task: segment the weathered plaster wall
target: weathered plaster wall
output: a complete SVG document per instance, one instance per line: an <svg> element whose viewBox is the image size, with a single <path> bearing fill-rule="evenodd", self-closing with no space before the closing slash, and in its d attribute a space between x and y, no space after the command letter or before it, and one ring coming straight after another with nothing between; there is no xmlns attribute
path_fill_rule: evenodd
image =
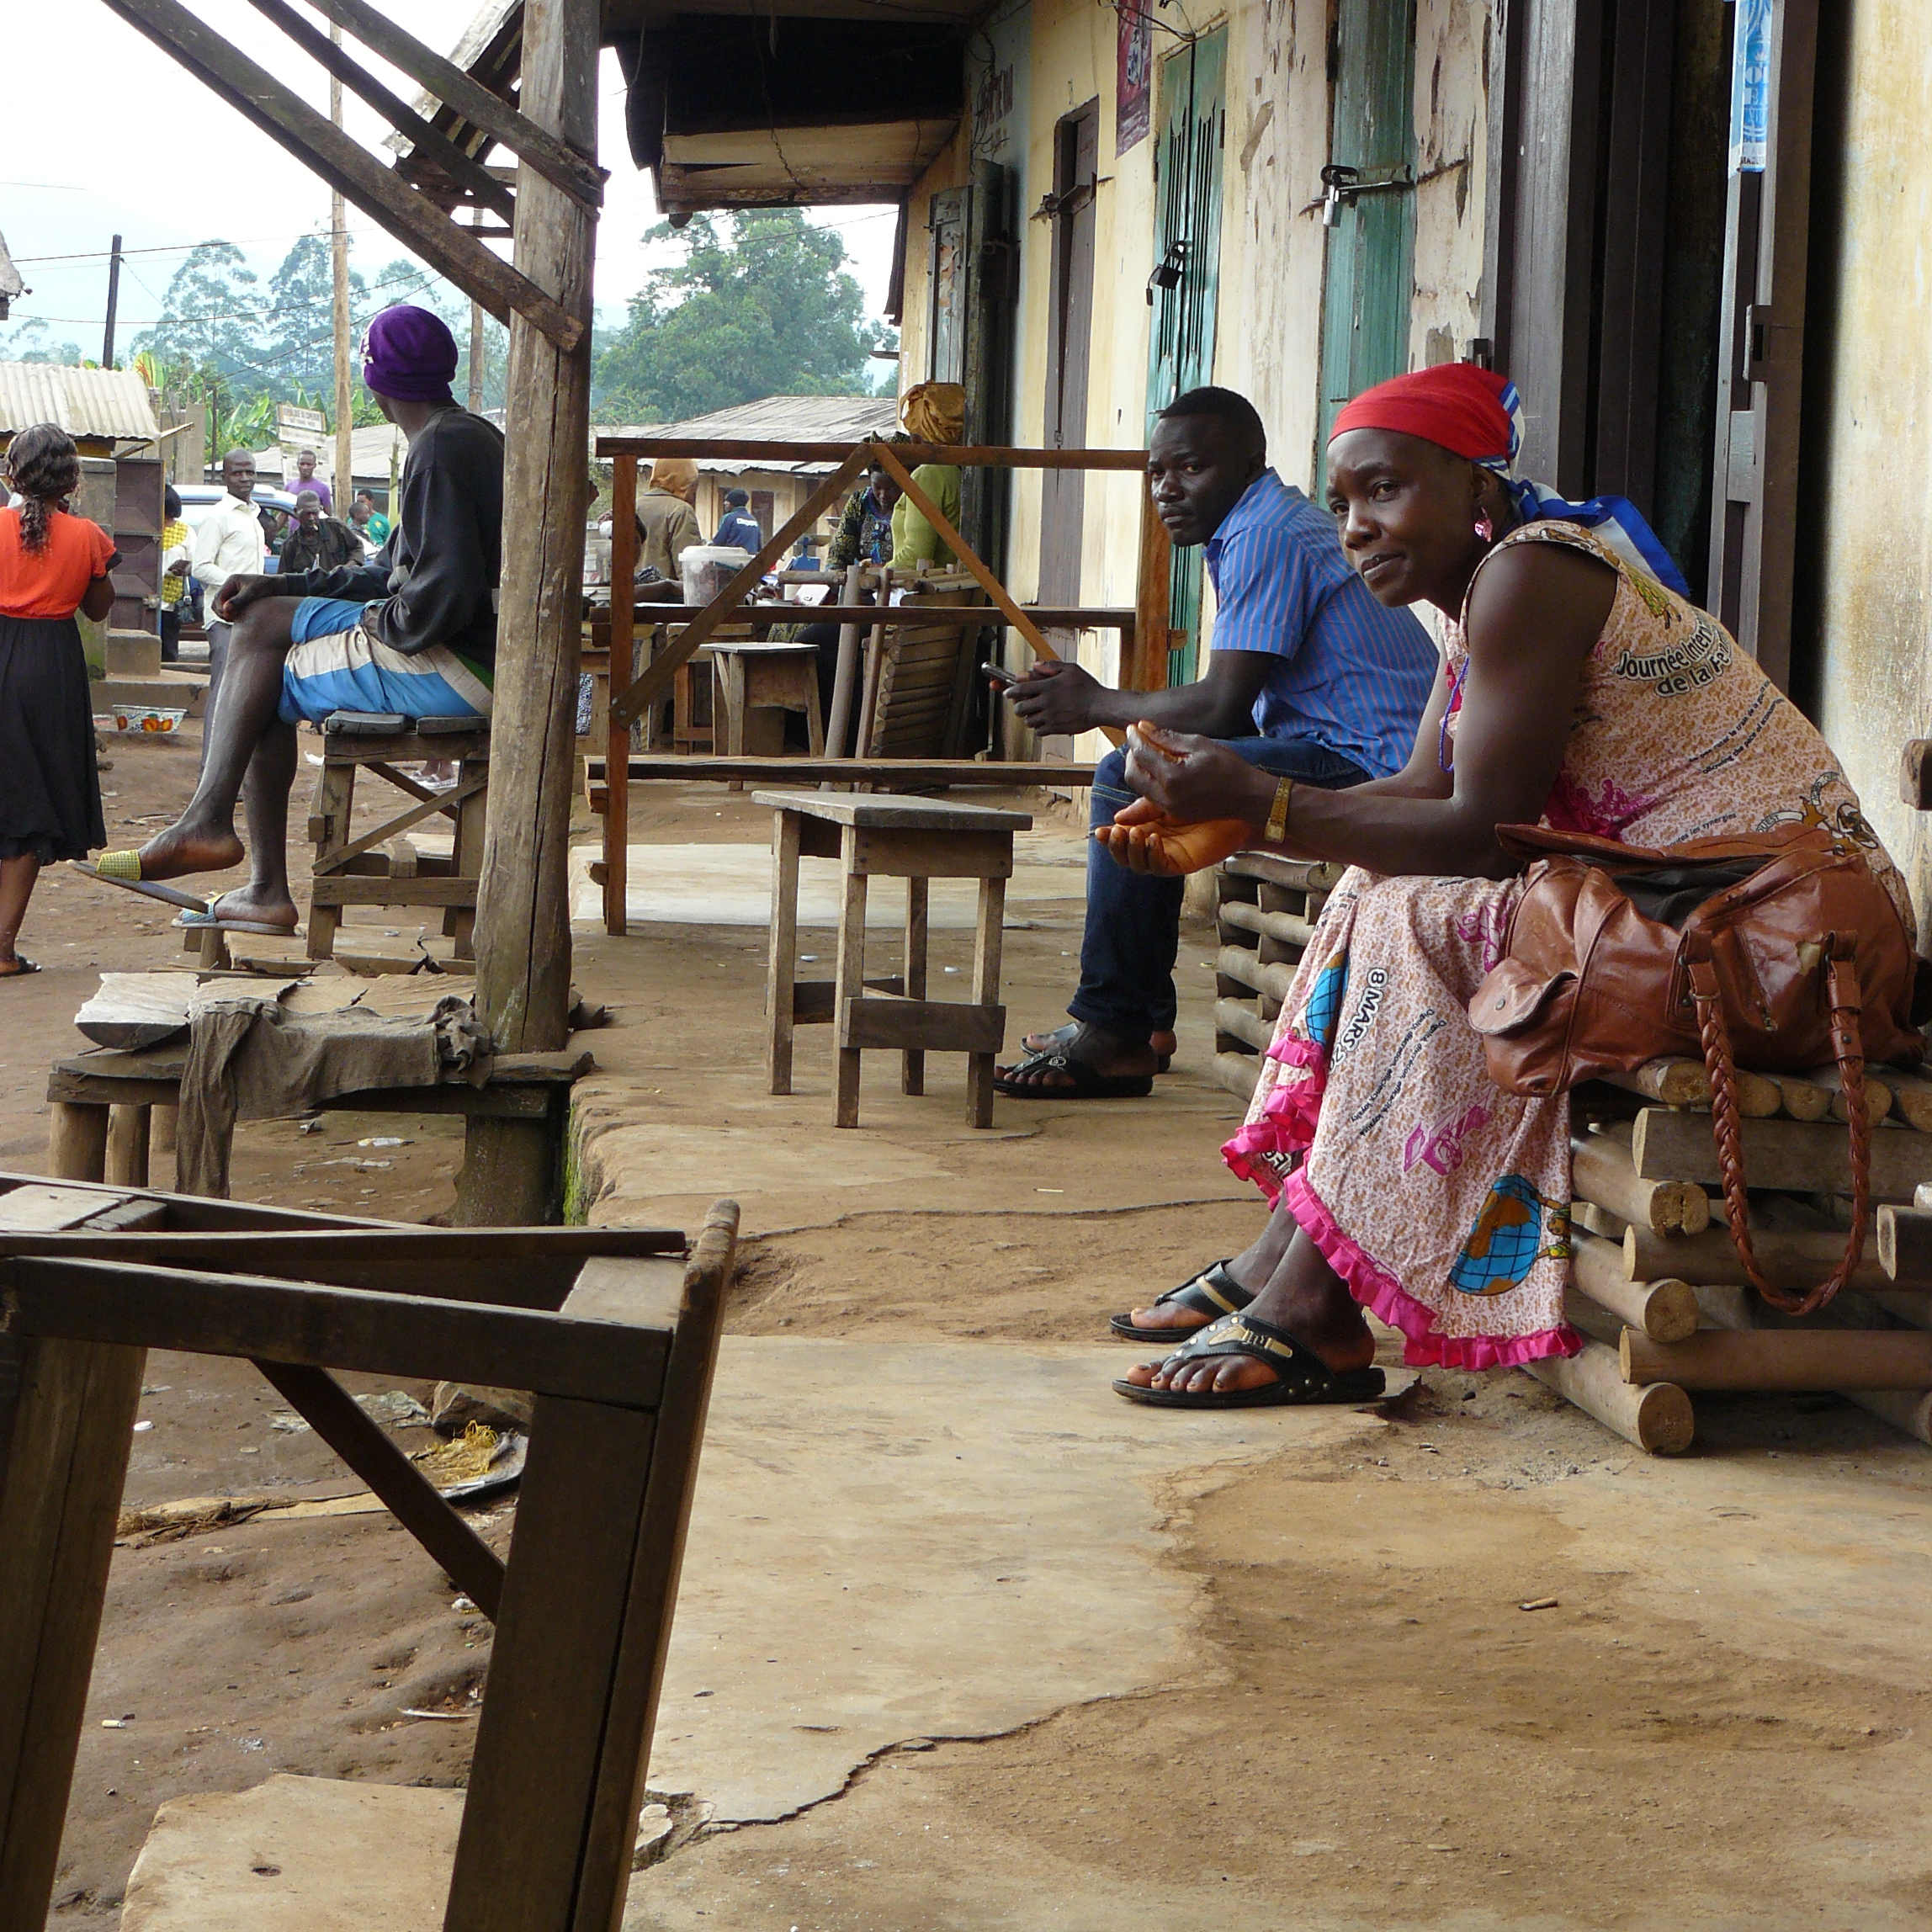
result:
<svg viewBox="0 0 1932 1932"><path fill-rule="evenodd" d="M1409 364L1413 369L1463 358L1478 330L1479 292L1483 265L1490 7L1462 0L1418 0L1413 104L1417 188Z"/></svg>
<svg viewBox="0 0 1932 1932"><path fill-rule="evenodd" d="M1928 611L1932 608L1932 505L1924 486L1932 459L1932 167L1926 161L1925 131L1932 123L1932 7L1856 7L1851 13L1841 207L1813 210L1813 219L1838 221L1841 264L1822 491L1806 512L1824 518L1819 724L1839 754L1876 830L1912 878L1915 903L1924 909L1932 884L1932 853L1921 819L1896 799L1901 742L1932 727L1932 655L1928 652Z"/></svg>

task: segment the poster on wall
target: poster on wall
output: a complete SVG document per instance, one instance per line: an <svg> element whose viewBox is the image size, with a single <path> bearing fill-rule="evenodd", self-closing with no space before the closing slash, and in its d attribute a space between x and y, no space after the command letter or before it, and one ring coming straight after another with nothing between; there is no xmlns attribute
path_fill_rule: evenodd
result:
<svg viewBox="0 0 1932 1932"><path fill-rule="evenodd" d="M1123 0L1118 8L1116 157L1124 154L1148 135L1150 123L1152 70L1150 16L1136 0Z"/></svg>
<svg viewBox="0 0 1932 1932"><path fill-rule="evenodd" d="M1728 167L1732 174L1765 170L1768 148L1769 79L1771 0L1736 0Z"/></svg>

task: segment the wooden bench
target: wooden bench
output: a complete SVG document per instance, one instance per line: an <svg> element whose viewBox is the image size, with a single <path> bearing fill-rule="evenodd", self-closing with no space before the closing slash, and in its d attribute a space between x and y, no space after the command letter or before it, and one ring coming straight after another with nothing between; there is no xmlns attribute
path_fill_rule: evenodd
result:
<svg viewBox="0 0 1932 1932"><path fill-rule="evenodd" d="M343 908L352 906L438 907L456 961L470 961L484 838L490 752L488 724L472 717L408 719L391 714L336 713L321 727L322 759L307 829L315 849L306 951L311 958L334 958ZM353 834L353 816L358 773L366 773L400 792L407 803L367 833ZM419 853L406 835L411 828L441 815L453 822L450 856ZM458 770L454 786L442 791L397 768L403 762L454 760Z"/></svg>
<svg viewBox="0 0 1932 1932"><path fill-rule="evenodd" d="M694 1244L676 1231L542 1229L443 1231L0 1175L0 1266L9 1314L0 1346L0 1932L41 1932L50 1906L148 1348L249 1358L496 1626L444 1922L471 1932L616 1925L622 1918L738 1218L735 1203L719 1202ZM507 1561L498 1558L335 1379L341 1370L529 1388L536 1395L513 1536Z"/></svg>
<svg viewBox="0 0 1932 1932"><path fill-rule="evenodd" d="M773 809L773 878L767 994L769 1085L774 1095L791 1092L794 1031L800 1024L834 1023L838 1048L836 1126L857 1126L862 1052L894 1048L902 1053L902 1091L923 1094L926 1051L964 1052L969 1057L968 1118L975 1128L991 1125L995 1059L1003 1043L1006 1015L999 998L1006 884L1013 870L1013 835L1032 825L1030 815L969 805L840 794L757 792L753 801ZM970 999L965 1002L927 1000L928 883L933 878L978 879L979 897ZM805 856L839 857L841 874L836 979L798 980L797 937L799 862ZM907 880L903 974L868 980L864 971L868 882L875 876Z"/></svg>

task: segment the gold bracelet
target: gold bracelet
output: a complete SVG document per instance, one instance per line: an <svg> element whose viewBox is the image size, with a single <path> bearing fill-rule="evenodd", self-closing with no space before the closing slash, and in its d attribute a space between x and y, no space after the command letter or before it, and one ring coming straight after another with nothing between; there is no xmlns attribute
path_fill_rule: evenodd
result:
<svg viewBox="0 0 1932 1932"><path fill-rule="evenodd" d="M1269 844L1281 844L1286 840L1295 782L1291 777L1283 776L1279 779L1270 812L1265 825L1265 840Z"/></svg>

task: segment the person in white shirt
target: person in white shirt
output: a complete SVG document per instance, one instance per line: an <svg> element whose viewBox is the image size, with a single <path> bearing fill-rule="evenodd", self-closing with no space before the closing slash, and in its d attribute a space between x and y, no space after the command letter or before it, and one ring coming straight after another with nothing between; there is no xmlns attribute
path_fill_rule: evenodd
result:
<svg viewBox="0 0 1932 1932"><path fill-rule="evenodd" d="M226 495L201 522L195 533L192 573L210 596L233 575L261 575L264 567L266 548L257 511L251 502L257 480L254 457L245 449L231 450L223 459L222 475ZM231 624L215 618L210 602L207 626L210 650L210 679L207 713L211 719L227 655Z"/></svg>

